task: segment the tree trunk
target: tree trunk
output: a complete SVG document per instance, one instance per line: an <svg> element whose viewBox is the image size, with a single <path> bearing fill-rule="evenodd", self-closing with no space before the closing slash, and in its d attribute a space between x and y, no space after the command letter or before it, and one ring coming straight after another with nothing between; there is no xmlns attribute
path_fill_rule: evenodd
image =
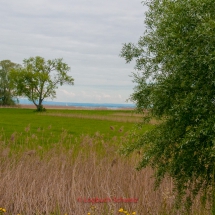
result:
<svg viewBox="0 0 215 215"><path fill-rule="evenodd" d="M37 111L40 112L44 111L44 108L42 104L41 105L37 105Z"/></svg>
<svg viewBox="0 0 215 215"><path fill-rule="evenodd" d="M45 111L45 109L42 104L43 99L39 99L39 102L37 106L36 104L37 108L37 111L40 112Z"/></svg>

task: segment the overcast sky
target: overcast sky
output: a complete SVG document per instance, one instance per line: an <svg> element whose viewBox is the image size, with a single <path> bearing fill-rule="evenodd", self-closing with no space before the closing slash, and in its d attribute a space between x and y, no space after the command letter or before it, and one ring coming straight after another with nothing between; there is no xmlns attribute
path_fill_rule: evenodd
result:
<svg viewBox="0 0 215 215"><path fill-rule="evenodd" d="M75 85L59 87L55 101L74 102L109 103L125 103L132 91L134 85L130 76L133 70L134 64L126 64L124 59L119 57L123 43L130 42L136 43L144 31L144 13L146 9L141 3L141 0L30 0L0 0L1 4L0 11L0 45L1 49L0 56L0 60L8 59L16 63L22 64L23 59L38 56L44 57L47 61L49 59L62 58L71 68L70 74L75 80Z"/></svg>

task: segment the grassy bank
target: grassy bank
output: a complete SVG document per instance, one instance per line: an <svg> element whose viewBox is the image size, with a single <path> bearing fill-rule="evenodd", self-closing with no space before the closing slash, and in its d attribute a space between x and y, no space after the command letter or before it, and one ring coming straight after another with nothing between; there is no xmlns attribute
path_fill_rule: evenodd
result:
<svg viewBox="0 0 215 215"><path fill-rule="evenodd" d="M15 143L11 145L11 149L37 149L38 147L42 147L48 149L57 143L61 142L65 147L69 148L71 143L80 144L80 137L85 136L93 137L96 135L102 135L102 140L112 141L118 144L124 137L129 135L129 133L134 127L136 122L141 121L141 116L134 113L134 111L110 110L49 110L44 113L38 113L31 109L1 108L0 113L1 118L0 121L0 139L4 143L6 139L5 148L8 143ZM150 129L153 125L150 124L143 127L142 131Z"/></svg>

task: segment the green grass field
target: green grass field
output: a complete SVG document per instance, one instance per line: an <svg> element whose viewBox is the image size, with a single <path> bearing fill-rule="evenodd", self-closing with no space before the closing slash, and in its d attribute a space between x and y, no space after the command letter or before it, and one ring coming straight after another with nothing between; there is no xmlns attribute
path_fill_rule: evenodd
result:
<svg viewBox="0 0 215 215"><path fill-rule="evenodd" d="M31 109L22 109L2 108L0 111L0 129L3 129L6 137L10 137L11 134L15 132L24 132L26 127L30 126L31 133L37 133L38 129L43 130L51 130L58 136L63 130L67 130L70 135L78 136L81 134L87 134L92 135L96 132L100 132L106 136L115 136L117 131L121 129L125 132L129 131L134 125L136 121L141 120L140 116L136 115L131 111L101 110L49 110L44 113L39 113L35 112ZM115 132L111 132L111 126L114 127Z"/></svg>
<svg viewBox="0 0 215 215"><path fill-rule="evenodd" d="M35 148L36 144L48 147L56 143L60 142L62 138L67 139L64 143L71 143L71 138L74 144L74 139L79 139L82 137L87 135L91 137L100 134L103 140L107 141L111 141L111 139L119 139L129 134L129 133L141 119L141 116L130 110L58 110L60 109L52 110L48 110L43 113L38 113L31 109L9 108L0 108L0 121L1 139L8 140L11 142L16 142L16 145L28 146L28 148ZM143 131L150 129L153 125L145 125L142 129ZM13 144L12 148L15 147Z"/></svg>

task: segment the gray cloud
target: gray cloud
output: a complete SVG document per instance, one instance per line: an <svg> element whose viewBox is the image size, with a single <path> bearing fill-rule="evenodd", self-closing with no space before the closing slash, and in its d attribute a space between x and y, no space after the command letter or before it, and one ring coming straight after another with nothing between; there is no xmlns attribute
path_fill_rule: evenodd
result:
<svg viewBox="0 0 215 215"><path fill-rule="evenodd" d="M91 102L124 102L132 92L133 84L130 75L134 64L126 65L124 59L119 58L119 54L123 43L128 42L136 42L144 31L144 12L146 9L141 4L141 0L108 0L104 1L98 0L40 0L34 1L22 0L16 1L9 0L1 2L0 15L1 22L0 25L1 32L0 37L0 45L1 47L0 60L8 59L21 64L22 60L31 56L41 56L46 59L63 58L65 62L69 64L71 68L70 74L75 78L75 86L70 87L66 86L61 87L57 92L57 100L64 101L62 100L74 99L74 102ZM81 93L82 92L87 92L87 94ZM118 97L114 94L121 95Z"/></svg>

